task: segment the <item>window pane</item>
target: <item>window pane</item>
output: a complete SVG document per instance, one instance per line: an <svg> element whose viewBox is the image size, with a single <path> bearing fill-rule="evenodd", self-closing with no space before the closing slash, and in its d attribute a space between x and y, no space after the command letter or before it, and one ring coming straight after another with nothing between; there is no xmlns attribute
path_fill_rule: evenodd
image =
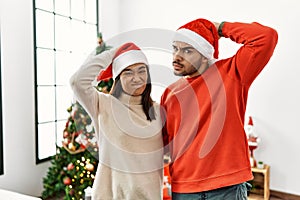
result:
<svg viewBox="0 0 300 200"><path fill-rule="evenodd" d="M56 0L55 3L55 13L60 14L66 16L70 16L70 1L68 0Z"/></svg>
<svg viewBox="0 0 300 200"><path fill-rule="evenodd" d="M71 70L72 68L71 53L67 52L57 51L56 54L56 84L59 85L68 85L70 77L75 71Z"/></svg>
<svg viewBox="0 0 300 200"><path fill-rule="evenodd" d="M36 0L35 3L36 8L45 9L43 10L53 11L53 1L51 0L52 1L48 0Z"/></svg>
<svg viewBox="0 0 300 200"><path fill-rule="evenodd" d="M57 118L58 120L67 119L69 116L69 112L68 114L67 110L71 105L73 101L73 95L71 90L70 87L66 86L60 86L56 88L57 109Z"/></svg>
<svg viewBox="0 0 300 200"><path fill-rule="evenodd" d="M53 50L40 49L38 48L36 54L37 52L37 70L36 68L37 74L37 84L40 85L54 85L54 67L53 69L54 63L54 54Z"/></svg>
<svg viewBox="0 0 300 200"><path fill-rule="evenodd" d="M1 49L1 34L0 36L0 174L1 176L4 172L4 167L3 169L4 165L3 152L3 123L2 116L3 118L2 113L2 89L1 72L1 54L2 56Z"/></svg>
<svg viewBox="0 0 300 200"><path fill-rule="evenodd" d="M70 54L71 56L71 60L70 65L71 69L69 69L73 72L75 72L85 60L87 58L88 54L84 54L83 52L78 53L76 52L72 52L74 53ZM71 72L70 76L72 74Z"/></svg>
<svg viewBox="0 0 300 200"><path fill-rule="evenodd" d="M86 29L84 39L85 37L85 48L83 48L90 51L91 49L95 48L95 47L97 43L97 37L96 39L95 34L97 34L97 27L94 25L86 24ZM87 53L89 53L88 51Z"/></svg>
<svg viewBox="0 0 300 200"><path fill-rule="evenodd" d="M54 48L54 18L52 13L48 13L43 11L37 10L36 11L36 43L37 47Z"/></svg>
<svg viewBox="0 0 300 200"><path fill-rule="evenodd" d="M44 122L55 121L55 88L53 87L47 87L39 86L37 91L38 97L38 121L39 123Z"/></svg>
<svg viewBox="0 0 300 200"><path fill-rule="evenodd" d="M72 24L71 22L72 28L72 33L71 38L72 36L72 41L77 41L72 43L72 51L77 51L81 52L83 48L84 50L86 46L85 44L85 40L84 36L86 31L85 23L84 23L80 21L72 20Z"/></svg>
<svg viewBox="0 0 300 200"><path fill-rule="evenodd" d="M71 33L70 19L66 17L57 16L56 14L55 19L55 48L59 50L70 50L71 46L72 32Z"/></svg>
<svg viewBox="0 0 300 200"><path fill-rule="evenodd" d="M97 34L97 27L94 25L85 24L85 23L78 21L73 20L71 24L72 24L72 34L71 34L73 38L72 41L76 41L77 42L72 42L72 51L79 52L89 53L85 51L90 51L91 49L96 47L97 43L97 37L94 36ZM78 38L81 38L81 40L78 40Z"/></svg>
<svg viewBox="0 0 300 200"><path fill-rule="evenodd" d="M85 6L86 10L85 13L86 17L86 21L90 23L96 24L97 16L96 14L98 13L94 12L90 12L91 10L95 10L97 6L96 1L94 0L86 0L85 2Z"/></svg>
<svg viewBox="0 0 300 200"><path fill-rule="evenodd" d="M54 155L56 151L56 147L55 144L56 138L55 123L46 123L44 124L39 124L38 127L39 140L38 138L39 147L38 151L39 153L38 157L41 159L47 158L50 155Z"/></svg>
<svg viewBox="0 0 300 200"><path fill-rule="evenodd" d="M71 3L71 17L74 18L82 20L84 20L84 0L72 0Z"/></svg>

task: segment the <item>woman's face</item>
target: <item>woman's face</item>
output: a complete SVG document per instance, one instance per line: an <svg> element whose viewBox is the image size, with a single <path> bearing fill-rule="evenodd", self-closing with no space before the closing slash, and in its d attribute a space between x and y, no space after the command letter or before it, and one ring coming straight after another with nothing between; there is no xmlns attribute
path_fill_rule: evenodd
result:
<svg viewBox="0 0 300 200"><path fill-rule="evenodd" d="M147 67L145 64L141 63L137 63L127 67L121 72L120 77L121 84L124 92L130 95L135 96L141 95L144 91L146 87L148 74L147 71Z"/></svg>

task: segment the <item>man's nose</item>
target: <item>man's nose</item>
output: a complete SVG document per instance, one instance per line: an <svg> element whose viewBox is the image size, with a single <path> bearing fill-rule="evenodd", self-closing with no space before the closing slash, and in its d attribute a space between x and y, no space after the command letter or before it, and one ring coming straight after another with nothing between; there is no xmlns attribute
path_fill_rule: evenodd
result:
<svg viewBox="0 0 300 200"><path fill-rule="evenodd" d="M176 58L183 58L182 55L182 50L180 49L176 49L178 50L173 51L173 57Z"/></svg>
<svg viewBox="0 0 300 200"><path fill-rule="evenodd" d="M173 53L173 56L174 60L179 60L183 59L182 55L180 51L177 51Z"/></svg>

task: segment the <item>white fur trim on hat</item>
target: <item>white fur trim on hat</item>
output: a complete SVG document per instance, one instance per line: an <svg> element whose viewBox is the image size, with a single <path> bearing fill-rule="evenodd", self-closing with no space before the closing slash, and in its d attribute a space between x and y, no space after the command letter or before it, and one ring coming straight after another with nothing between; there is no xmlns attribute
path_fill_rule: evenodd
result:
<svg viewBox="0 0 300 200"><path fill-rule="evenodd" d="M143 63L147 65L148 65L148 62L146 57L144 53L140 50L130 50L121 54L113 60L112 67L113 65L113 79L114 79L126 68L131 65L138 63Z"/></svg>
<svg viewBox="0 0 300 200"><path fill-rule="evenodd" d="M214 60L215 60L213 56L214 52L214 47L205 39L200 35L188 29L183 28L178 30L177 30L173 39L173 41L179 41L184 42L191 45L199 52L208 59L209 59L210 63L214 62Z"/></svg>

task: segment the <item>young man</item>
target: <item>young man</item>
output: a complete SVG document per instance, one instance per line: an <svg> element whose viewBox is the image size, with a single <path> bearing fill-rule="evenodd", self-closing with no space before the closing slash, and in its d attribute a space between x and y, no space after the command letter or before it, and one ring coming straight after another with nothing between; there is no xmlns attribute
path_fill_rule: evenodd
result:
<svg viewBox="0 0 300 200"><path fill-rule="evenodd" d="M277 32L272 28L256 23L233 23L227 22L213 23L205 19L197 19L184 25L177 30L173 42L173 64L174 74L183 77L168 87L162 95L161 102L165 115L165 122L163 132L165 146L169 151L171 159L170 168L172 187L172 196L173 200L188 199L209 199L224 200L247 199L247 181L253 179L249 158L249 152L246 135L244 131L244 118L246 107L248 91L252 83L266 65L271 57L277 42ZM218 41L220 37L230 38L234 42L242 45L235 55L229 58L217 61L218 55Z"/></svg>

